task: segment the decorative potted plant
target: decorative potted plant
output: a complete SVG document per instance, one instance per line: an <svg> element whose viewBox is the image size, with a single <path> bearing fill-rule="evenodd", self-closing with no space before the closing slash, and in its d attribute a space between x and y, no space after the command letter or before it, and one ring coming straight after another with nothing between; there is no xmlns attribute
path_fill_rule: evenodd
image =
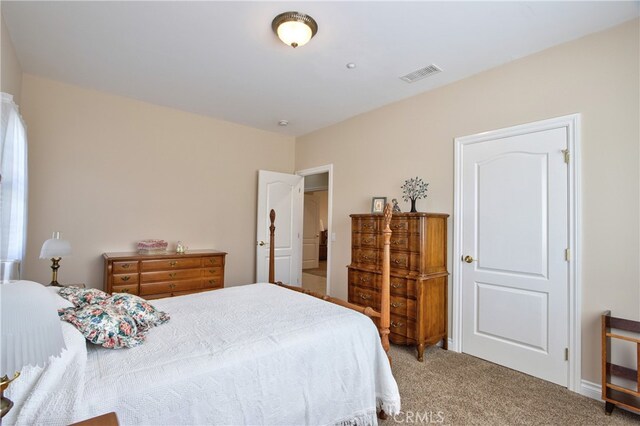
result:
<svg viewBox="0 0 640 426"><path fill-rule="evenodd" d="M421 178L416 177L404 181L406 182L400 187L403 191L403 201L411 201L411 212L417 212L416 207L416 200L427 197L427 188L429 184L424 182Z"/></svg>

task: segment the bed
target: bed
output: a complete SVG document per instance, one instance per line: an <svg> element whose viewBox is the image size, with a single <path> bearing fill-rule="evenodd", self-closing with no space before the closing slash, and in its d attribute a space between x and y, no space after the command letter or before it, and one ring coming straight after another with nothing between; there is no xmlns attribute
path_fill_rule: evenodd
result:
<svg viewBox="0 0 640 426"><path fill-rule="evenodd" d="M38 367L24 369L21 378L12 384L7 394L16 404L3 421L7 424L64 424L115 411L121 424L269 424L288 425L377 424L376 412L397 413L400 409L400 398L387 355L374 324L364 311L383 324L383 315L370 308L349 309L346 302L331 303L272 283L261 283L153 301L155 306L171 315L169 322L151 330L144 344L136 348L115 350L87 344L81 334L69 323L62 323L67 350L44 369Z"/></svg>

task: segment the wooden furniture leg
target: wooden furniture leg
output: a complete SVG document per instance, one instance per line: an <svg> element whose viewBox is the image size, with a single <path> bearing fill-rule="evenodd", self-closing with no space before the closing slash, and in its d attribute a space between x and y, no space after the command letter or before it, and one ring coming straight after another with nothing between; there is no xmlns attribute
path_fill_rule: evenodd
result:
<svg viewBox="0 0 640 426"><path fill-rule="evenodd" d="M614 407L615 409L615 404L612 403L607 401L606 403L605 401L605 414L609 416L612 414Z"/></svg>
<svg viewBox="0 0 640 426"><path fill-rule="evenodd" d="M417 358L419 362L423 362L424 358L423 356L424 354L425 346L427 346L423 343L416 345L416 346L418 354Z"/></svg>

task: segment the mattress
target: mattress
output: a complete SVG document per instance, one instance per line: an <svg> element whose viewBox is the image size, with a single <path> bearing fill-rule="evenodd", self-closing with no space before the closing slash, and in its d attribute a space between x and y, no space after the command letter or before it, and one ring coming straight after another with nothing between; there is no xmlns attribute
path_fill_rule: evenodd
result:
<svg viewBox="0 0 640 426"><path fill-rule="evenodd" d="M376 328L368 317L353 311L306 295L269 284L256 284L154 301L155 307L172 315L169 322L150 331L144 346L117 351L91 346L88 352L85 393L88 411L94 415L116 410L122 424L237 424L318 425L343 423L376 424L376 408L384 407L386 412L393 413L400 410L400 396Z"/></svg>

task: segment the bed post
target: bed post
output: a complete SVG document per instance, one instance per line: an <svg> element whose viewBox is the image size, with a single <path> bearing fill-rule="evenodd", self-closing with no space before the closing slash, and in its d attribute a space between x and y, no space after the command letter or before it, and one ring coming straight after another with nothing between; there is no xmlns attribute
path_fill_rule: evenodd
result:
<svg viewBox="0 0 640 426"><path fill-rule="evenodd" d="M390 241L392 232L390 228L390 223L392 215L392 207L390 203L385 206L384 213L384 229L382 230L384 243L382 269L381 305L380 315L380 333L382 345L391 363L391 358L389 354L390 344L389 345L390 322Z"/></svg>
<svg viewBox="0 0 640 426"><path fill-rule="evenodd" d="M270 225L269 229L270 233L269 248L269 283L275 284L275 275L274 270L275 272L274 258L275 236L274 238L275 232L275 225L274 225L276 213L272 208L269 215L270 221Z"/></svg>

